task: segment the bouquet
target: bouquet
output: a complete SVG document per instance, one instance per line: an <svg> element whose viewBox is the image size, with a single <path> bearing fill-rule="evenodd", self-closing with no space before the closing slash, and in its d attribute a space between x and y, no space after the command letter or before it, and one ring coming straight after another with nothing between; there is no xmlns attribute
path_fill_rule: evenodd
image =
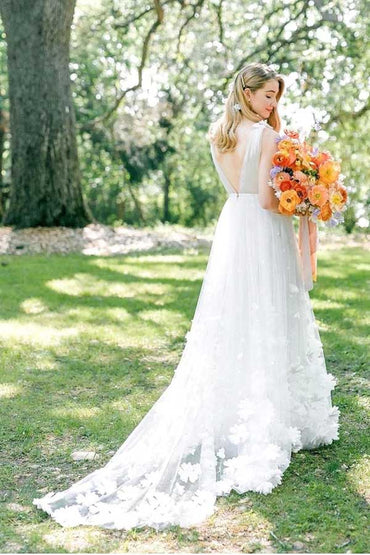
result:
<svg viewBox="0 0 370 555"><path fill-rule="evenodd" d="M302 258L305 284L308 290L312 289L312 280L317 281L317 265L316 256L318 240L317 231L317 219L325 222L327 226L334 226L344 220L342 213L347 208L347 191L343 183L340 163L332 157L328 151L320 151L301 139L298 132L285 129L283 135L276 139L278 148L272 160L271 179L269 184L274 190L279 202L278 210L284 215L300 215L299 236L299 248Z"/></svg>

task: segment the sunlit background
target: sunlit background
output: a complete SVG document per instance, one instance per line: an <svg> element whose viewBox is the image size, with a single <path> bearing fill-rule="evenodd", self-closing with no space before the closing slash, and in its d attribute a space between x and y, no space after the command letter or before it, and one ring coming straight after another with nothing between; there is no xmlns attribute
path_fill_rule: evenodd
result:
<svg viewBox="0 0 370 555"><path fill-rule="evenodd" d="M369 225L369 173L367 159L369 116L369 52L365 14L368 7L364 0L245 2L238 0L203 0L193 3L186 0L163 2L161 18L155 11L155 2L121 2L113 0L78 0L74 17L70 67L77 121L83 188L94 217L100 222L115 225L152 226L159 222L187 226L213 226L225 199L224 191L212 166L206 134L210 123L220 115L234 73L247 61L267 62L284 76L287 89L279 105L283 126L293 128L341 161L351 204L345 215L344 229L348 232L366 230ZM8 109L4 34L0 35L0 101L6 113ZM5 188L10 182L9 134L5 136L2 177ZM316 119L322 128L318 131L312 130Z"/></svg>

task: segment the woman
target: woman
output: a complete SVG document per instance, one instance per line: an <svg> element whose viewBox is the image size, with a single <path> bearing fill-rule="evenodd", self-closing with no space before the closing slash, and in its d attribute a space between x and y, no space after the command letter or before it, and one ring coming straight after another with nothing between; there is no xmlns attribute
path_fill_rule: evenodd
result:
<svg viewBox="0 0 370 555"><path fill-rule="evenodd" d="M158 530L177 524L187 527L200 523L214 512L216 496L227 495L232 489L242 494L249 490L266 494L279 484L294 452L327 444L338 438L338 408L331 403L331 392L336 382L327 372L319 333L303 278L301 262L291 217L280 214L273 191L267 184L280 123L277 106L284 88L284 80L266 65L251 63L237 73L222 117L210 130L211 149L216 168L228 194L217 224L203 283L185 347L171 383L107 464L61 492L34 499L34 504L46 511L63 526L96 525L106 528L127 529L148 525Z"/></svg>

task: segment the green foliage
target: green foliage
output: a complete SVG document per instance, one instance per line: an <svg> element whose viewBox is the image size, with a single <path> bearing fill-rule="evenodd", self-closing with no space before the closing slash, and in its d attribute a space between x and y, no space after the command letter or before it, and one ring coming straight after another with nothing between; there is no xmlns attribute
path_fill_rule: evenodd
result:
<svg viewBox="0 0 370 555"><path fill-rule="evenodd" d="M163 3L163 20L154 28L157 16L153 5L143 1L119 3L114 0L88 2L80 0L77 5L72 37L71 74L76 112L83 187L95 218L108 224L154 225L159 221L177 222L188 226L209 224L213 221L226 196L212 165L206 135L209 124L219 116L234 72L246 62L259 61L271 64L283 74L287 84L280 111L287 126L296 124L299 110L312 108L324 129L314 140L318 147L330 150L341 161L352 208L346 216L346 229L351 230L359 224L364 227L370 218L368 193L369 171L366 163L367 131L369 124L369 94L366 87L370 66L366 0L325 2L297 0L265 2L257 7L256 2L236 0L190 2L174 1ZM6 98L5 55L4 45L0 39L0 93ZM142 57L145 44L147 48L146 56ZM8 143L5 155L9 162Z"/></svg>
<svg viewBox="0 0 370 555"><path fill-rule="evenodd" d="M346 231L348 234L352 232L355 227L357 221L354 207L352 205L347 208L347 209L344 214L344 227Z"/></svg>

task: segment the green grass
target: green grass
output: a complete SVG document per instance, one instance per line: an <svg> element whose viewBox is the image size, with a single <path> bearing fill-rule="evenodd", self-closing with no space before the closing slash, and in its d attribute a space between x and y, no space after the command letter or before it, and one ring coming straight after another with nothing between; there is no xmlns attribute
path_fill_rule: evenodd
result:
<svg viewBox="0 0 370 555"><path fill-rule="evenodd" d="M294 454L280 486L267 496L249 492L243 495L235 494L217 500L218 511L203 525L188 530L175 527L159 533L149 528L126 531L110 531L93 527L63 528L31 504L32 499L47 491L64 489L89 472L105 464L169 384L184 345L184 338L193 316L208 257L208 249L196 251L160 250L142 254L107 258L78 255L58 256L0 256L1 303L0 308L0 416L1 420L0 515L0 552L151 552L202 551L273 552L304 551L308 552L363 553L369 550L369 539L365 531L366 490L369 473L367 461L365 373L368 368L369 309L366 285L369 257L363 248L347 248L344 243L335 250L320 249L319 277L311 296L324 347L328 370L339 378L332 400L341 410L340 440L319 449ZM92 461L73 461L71 452L82 449L96 451L100 457Z"/></svg>

